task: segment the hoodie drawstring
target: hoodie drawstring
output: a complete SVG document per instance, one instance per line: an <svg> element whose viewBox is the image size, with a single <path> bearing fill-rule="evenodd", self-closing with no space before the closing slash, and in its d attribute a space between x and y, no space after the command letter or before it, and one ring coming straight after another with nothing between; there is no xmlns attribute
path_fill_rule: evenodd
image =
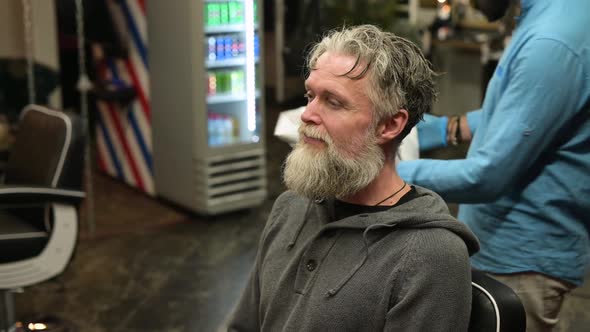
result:
<svg viewBox="0 0 590 332"><path fill-rule="evenodd" d="M341 280L337 285L337 286L327 291L327 297L331 297L337 294L344 286L356 273L364 264L367 260L369 255L369 246L368 242L367 237L368 232L376 228L385 227L390 227L392 228L398 226L395 224L391 225L387 224L376 224L368 226L364 231L363 234L363 243L365 252L362 260L348 273L346 277Z"/></svg>

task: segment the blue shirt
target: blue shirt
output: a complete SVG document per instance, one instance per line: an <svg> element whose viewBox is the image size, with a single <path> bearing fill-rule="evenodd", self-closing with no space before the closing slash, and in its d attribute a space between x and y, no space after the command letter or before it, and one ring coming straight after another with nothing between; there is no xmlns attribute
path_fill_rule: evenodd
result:
<svg viewBox="0 0 590 332"><path fill-rule="evenodd" d="M510 44L505 51L489 84L481 111L474 114L480 119L466 158L459 160L426 160L406 161L398 163L398 172L406 181L432 189L449 201L464 203L460 206L459 219L468 224L481 242L481 251L472 258L473 267L495 273L510 273L528 271L538 272L580 285L590 258L590 35L590 0L522 0L522 14Z"/></svg>

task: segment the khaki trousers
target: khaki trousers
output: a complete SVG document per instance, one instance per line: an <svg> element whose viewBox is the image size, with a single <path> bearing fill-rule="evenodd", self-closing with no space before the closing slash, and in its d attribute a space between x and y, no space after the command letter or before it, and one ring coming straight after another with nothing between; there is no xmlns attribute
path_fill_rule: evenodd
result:
<svg viewBox="0 0 590 332"><path fill-rule="evenodd" d="M527 273L503 274L489 274L489 275L512 288L521 300L526 312L527 325L526 332L545 332L553 331L557 324L560 310L564 301L565 295L576 287L572 284L534 272L525 272Z"/></svg>

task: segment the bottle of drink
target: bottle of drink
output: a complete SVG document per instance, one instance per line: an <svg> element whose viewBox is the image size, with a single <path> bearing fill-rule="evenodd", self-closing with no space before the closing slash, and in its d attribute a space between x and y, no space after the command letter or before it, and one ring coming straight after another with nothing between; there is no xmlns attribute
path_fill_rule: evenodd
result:
<svg viewBox="0 0 590 332"><path fill-rule="evenodd" d="M232 36L230 35L225 35L223 39L224 39L224 57L225 59L229 59L232 58Z"/></svg>
<svg viewBox="0 0 590 332"><path fill-rule="evenodd" d="M217 60L216 59L216 38L213 36L212 36L207 39L208 43L207 48L207 53L208 51L207 58L211 61Z"/></svg>
<svg viewBox="0 0 590 332"><path fill-rule="evenodd" d="M223 120L221 115L217 113L211 113L211 126L209 129L210 141L210 145L213 146L218 146L222 144L223 144Z"/></svg>
<svg viewBox="0 0 590 332"><path fill-rule="evenodd" d="M222 71L217 70L216 72L215 70L216 84L216 94L225 93L224 88L225 88L224 79L222 72Z"/></svg>
<svg viewBox="0 0 590 332"><path fill-rule="evenodd" d="M239 142L240 134L239 122L237 117L233 116L231 117L232 125L232 130L233 128L232 137L232 142L237 143L235 142Z"/></svg>
<svg viewBox="0 0 590 332"><path fill-rule="evenodd" d="M228 133L229 144L234 144L236 140L235 131L235 126L234 128L235 121L235 117L233 116L228 116L228 121L227 125L228 129Z"/></svg>
<svg viewBox="0 0 590 332"><path fill-rule="evenodd" d="M239 38L238 34L233 34L231 40L231 54L232 58L235 58L239 56Z"/></svg>
<svg viewBox="0 0 590 332"><path fill-rule="evenodd" d="M216 47L215 45L216 51L216 60L221 60L225 59L224 39L223 36L217 36L215 39L216 43Z"/></svg>
<svg viewBox="0 0 590 332"><path fill-rule="evenodd" d="M228 93L229 91L229 80L227 76L227 71L223 70L219 70L215 72L215 76L217 80L217 93Z"/></svg>
<svg viewBox="0 0 590 332"><path fill-rule="evenodd" d="M255 33L254 38L254 51L255 57L259 57L260 53L260 48L259 37L258 33Z"/></svg>
<svg viewBox="0 0 590 332"><path fill-rule="evenodd" d="M231 120L231 116L223 114L220 118L221 130L221 144L225 145L232 144L233 138L233 124Z"/></svg>
<svg viewBox="0 0 590 332"><path fill-rule="evenodd" d="M228 4L229 23L232 24L236 24L238 23L237 12L237 3L234 1L230 1Z"/></svg>
<svg viewBox="0 0 590 332"><path fill-rule="evenodd" d="M216 94L217 92L217 81L216 74L213 72L209 71L207 74L207 78L208 94L209 95L211 96Z"/></svg>
<svg viewBox="0 0 590 332"><path fill-rule="evenodd" d="M205 26L210 26L211 24L211 14L210 5L212 4L206 3L205 4L205 9L204 7L205 15Z"/></svg>
<svg viewBox="0 0 590 332"><path fill-rule="evenodd" d="M257 91L261 88L260 83L260 74L259 65L257 65L256 64L254 73L255 79L255 87Z"/></svg>
<svg viewBox="0 0 590 332"><path fill-rule="evenodd" d="M231 86L231 90L232 94L240 94L244 92L243 71L244 70L232 70L230 74Z"/></svg>
<svg viewBox="0 0 590 332"><path fill-rule="evenodd" d="M243 24L244 22L244 6L243 2L235 2L235 11L236 9L235 16L236 20L235 23L238 24Z"/></svg>
<svg viewBox="0 0 590 332"><path fill-rule="evenodd" d="M213 115L212 113L208 113L207 118L208 116L208 127L207 125L208 131L208 142L209 146L213 146L215 145L214 132L214 122Z"/></svg>
<svg viewBox="0 0 590 332"><path fill-rule="evenodd" d="M253 1L253 9L254 23L258 23L258 18L257 1Z"/></svg>
<svg viewBox="0 0 590 332"><path fill-rule="evenodd" d="M246 55L245 54L245 44L243 39L242 36L239 36L238 39L238 52L240 56Z"/></svg>

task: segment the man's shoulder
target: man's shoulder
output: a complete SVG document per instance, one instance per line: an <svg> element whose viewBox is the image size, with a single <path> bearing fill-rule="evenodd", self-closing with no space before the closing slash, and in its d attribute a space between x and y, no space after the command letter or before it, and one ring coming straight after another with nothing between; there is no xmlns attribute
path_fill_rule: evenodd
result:
<svg viewBox="0 0 590 332"><path fill-rule="evenodd" d="M421 186L413 184L413 187L416 191L417 196L430 196L436 199L438 199L442 200L442 199L438 194L431 190Z"/></svg>
<svg viewBox="0 0 590 332"><path fill-rule="evenodd" d="M411 239L408 244L412 247L412 253L417 254L425 254L429 256L434 256L441 254L440 249L444 248L451 251L459 250L460 251L466 250L465 240L458 234L451 229L440 227L434 227L432 228L419 228L410 230L408 235Z"/></svg>
<svg viewBox="0 0 590 332"><path fill-rule="evenodd" d="M402 206L406 205L407 209L415 210L423 212L425 216L429 215L433 213L439 213L450 214L446 203L440 195L433 191L429 189L416 185L411 185L415 190L414 198L407 202L410 204L403 204Z"/></svg>
<svg viewBox="0 0 590 332"><path fill-rule="evenodd" d="M292 206L296 206L305 204L309 201L307 199L290 190L287 190L280 194L274 202L273 209L283 209Z"/></svg>
<svg viewBox="0 0 590 332"><path fill-rule="evenodd" d="M301 196L292 191L285 191L277 197L273 205L272 209L267 225L274 224L283 220L287 219L286 217L290 215L298 215L302 213L306 208L310 201L304 197Z"/></svg>
<svg viewBox="0 0 590 332"><path fill-rule="evenodd" d="M428 271L437 271L441 272L458 267L463 267L469 264L469 250L467 245L461 237L449 230L441 228L421 228L419 229L405 229L398 232L397 237L404 245L403 255L397 257L396 263L409 274L419 274Z"/></svg>

